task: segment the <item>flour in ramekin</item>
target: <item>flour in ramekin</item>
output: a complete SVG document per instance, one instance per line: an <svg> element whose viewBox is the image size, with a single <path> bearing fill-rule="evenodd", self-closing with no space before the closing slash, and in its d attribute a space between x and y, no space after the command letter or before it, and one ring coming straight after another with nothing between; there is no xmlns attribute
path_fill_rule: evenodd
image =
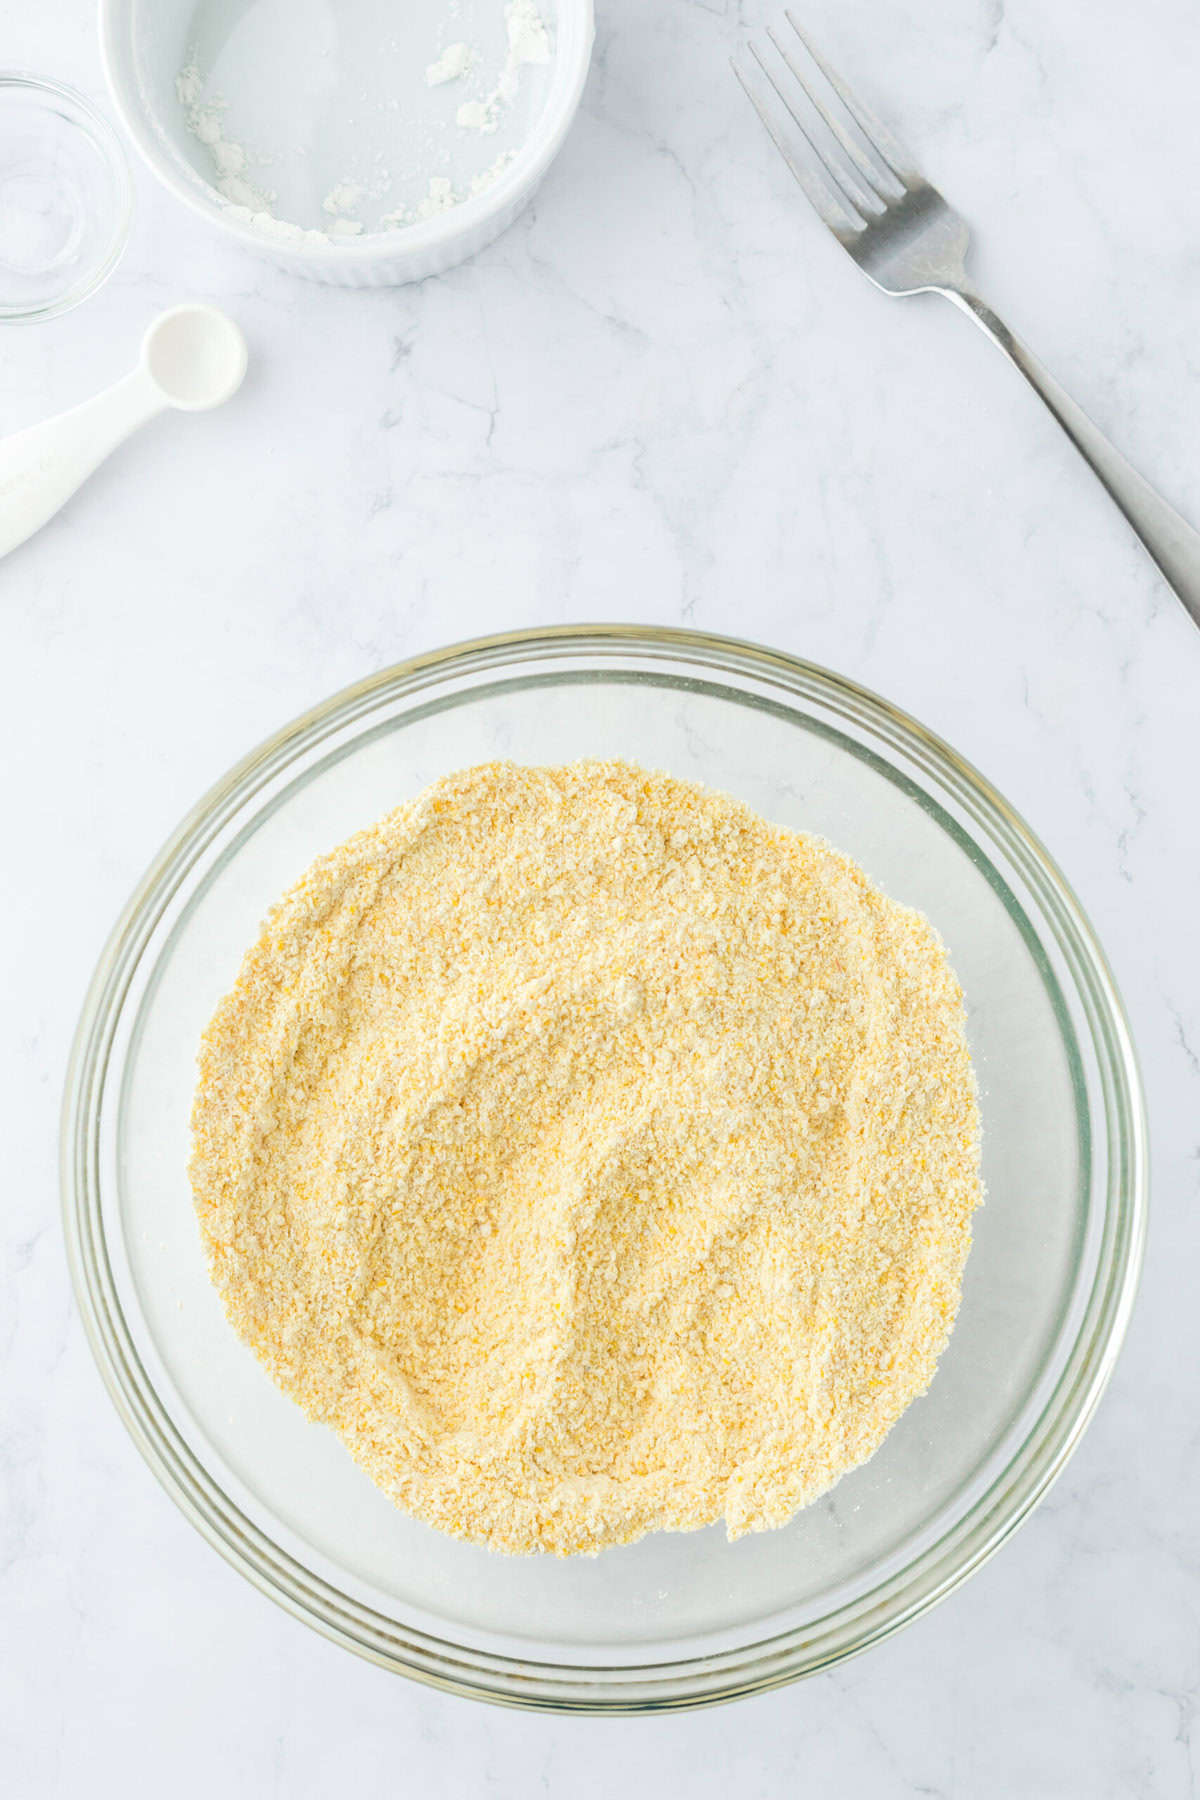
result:
<svg viewBox="0 0 1200 1800"><path fill-rule="evenodd" d="M485 98L465 101L457 110L456 119L459 128L495 132L502 112L515 98L523 64L547 64L550 60L550 45L544 22L531 0L511 0L505 8L508 44L508 52L494 87Z"/></svg>
<svg viewBox="0 0 1200 1800"><path fill-rule="evenodd" d="M272 190L258 187L250 180L247 172L252 163L247 148L224 135L224 117L228 104L221 96L205 96L204 82L196 62L192 60L177 74L175 88L190 133L210 151L214 167L214 184L221 196L231 203L255 211L268 211L276 196Z"/></svg>
<svg viewBox="0 0 1200 1800"><path fill-rule="evenodd" d="M477 58L477 54L467 43L457 42L448 45L434 62L427 66L425 75L426 85L430 87L443 85L462 77Z"/></svg>
<svg viewBox="0 0 1200 1800"><path fill-rule="evenodd" d="M264 170L283 167L283 153L253 147L230 134L230 103L223 94L212 91L195 48L176 78L175 91L188 131L207 152L212 164L211 183L231 214L278 241L327 245L373 233L401 230L446 211L487 190L511 164L518 151L509 143L487 167L463 176L445 142L447 130L462 140L495 133L509 116L520 92L523 69L552 62L551 38L535 0L509 0L503 8L506 48L498 69L491 75L479 47L462 39L430 46L433 58L424 65L419 84L426 91L450 87L467 90L451 114L441 113L421 138L421 162L428 157L429 169L372 167L369 181L347 174L333 183L320 202L319 224L304 226L280 215L278 191L264 180ZM416 95L389 94L387 106L418 108ZM384 198L395 185L408 188L406 197L386 206ZM368 216L376 202L380 206L376 219Z"/></svg>

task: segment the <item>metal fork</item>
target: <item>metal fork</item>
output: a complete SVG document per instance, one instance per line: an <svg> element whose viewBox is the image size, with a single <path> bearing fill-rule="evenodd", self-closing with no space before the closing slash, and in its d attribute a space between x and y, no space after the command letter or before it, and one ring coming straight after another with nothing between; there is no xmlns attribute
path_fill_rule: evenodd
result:
<svg viewBox="0 0 1200 1800"><path fill-rule="evenodd" d="M774 54L749 43L749 58L734 61L734 71L781 154L820 218L868 277L885 293L900 296L929 291L943 294L974 319L1028 381L1099 478L1194 621L1200 627L1200 536L1126 461L1078 405L970 286L964 266L970 235L965 222L915 168L908 153L816 53L788 11L788 33L767 32ZM811 77L815 68L841 107L820 98Z"/></svg>

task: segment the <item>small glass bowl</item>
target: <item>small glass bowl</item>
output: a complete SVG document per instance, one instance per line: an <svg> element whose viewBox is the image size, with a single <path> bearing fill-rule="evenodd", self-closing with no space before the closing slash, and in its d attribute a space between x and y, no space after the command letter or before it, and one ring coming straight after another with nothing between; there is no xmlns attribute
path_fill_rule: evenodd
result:
<svg viewBox="0 0 1200 1800"><path fill-rule="evenodd" d="M113 128L82 95L65 86L17 72L0 72L0 321L21 322L49 318L68 310L95 290L115 267L127 239L132 210L132 188L127 159Z"/></svg>

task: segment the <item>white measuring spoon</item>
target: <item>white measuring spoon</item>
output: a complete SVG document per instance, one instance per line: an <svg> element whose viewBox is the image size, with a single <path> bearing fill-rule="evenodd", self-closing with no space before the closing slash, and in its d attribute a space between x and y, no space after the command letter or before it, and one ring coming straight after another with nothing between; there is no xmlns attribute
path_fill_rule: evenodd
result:
<svg viewBox="0 0 1200 1800"><path fill-rule="evenodd" d="M217 406L232 396L243 381L248 351L240 328L217 307L191 302L159 314L146 331L137 368L109 389L69 411L0 440L0 556L13 549L47 523L106 456L140 426L168 408L197 412Z"/></svg>

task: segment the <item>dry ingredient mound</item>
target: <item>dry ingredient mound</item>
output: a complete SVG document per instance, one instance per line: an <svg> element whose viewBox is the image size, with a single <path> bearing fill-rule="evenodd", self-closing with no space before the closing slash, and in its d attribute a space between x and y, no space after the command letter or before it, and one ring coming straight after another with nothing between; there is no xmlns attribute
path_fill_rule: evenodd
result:
<svg viewBox="0 0 1200 1800"><path fill-rule="evenodd" d="M593 1552L657 1529L690 1530L724 1517L730 1537L781 1524L869 1455L930 1378L953 1325L980 1187L978 1116L959 987L930 923L884 897L849 858L705 788L614 761L556 767L482 766L449 776L317 861L273 909L202 1040L190 1177L213 1276L234 1327L308 1416L332 1426L361 1466L397 1504L442 1530L503 1551Z"/></svg>

